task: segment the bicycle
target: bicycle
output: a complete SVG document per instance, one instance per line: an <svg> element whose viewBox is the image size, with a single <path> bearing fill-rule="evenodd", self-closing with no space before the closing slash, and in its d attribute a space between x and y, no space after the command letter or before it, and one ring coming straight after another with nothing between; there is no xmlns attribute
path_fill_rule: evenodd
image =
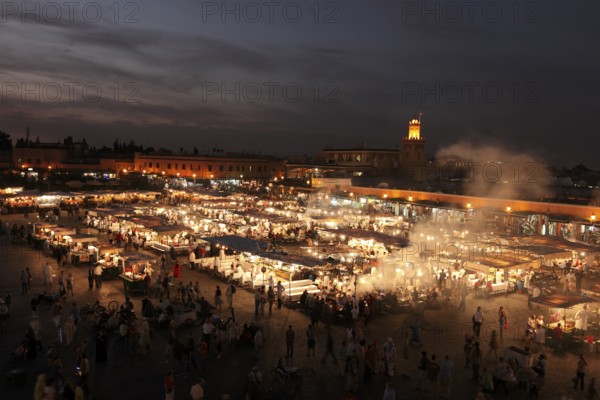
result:
<svg viewBox="0 0 600 400"><path fill-rule="evenodd" d="M283 383L285 390L290 394L294 394L299 389L303 382L303 377L310 377L314 376L314 369L310 368L304 368L288 366L284 366L283 362L283 358L280 358L277 365L271 370L271 376L277 381Z"/></svg>
<svg viewBox="0 0 600 400"><path fill-rule="evenodd" d="M287 368L282 369L278 365L271 370L271 376L278 382L283 384L284 389L287 393L292 394L296 392L301 386L303 382L302 376L298 375L296 370Z"/></svg>

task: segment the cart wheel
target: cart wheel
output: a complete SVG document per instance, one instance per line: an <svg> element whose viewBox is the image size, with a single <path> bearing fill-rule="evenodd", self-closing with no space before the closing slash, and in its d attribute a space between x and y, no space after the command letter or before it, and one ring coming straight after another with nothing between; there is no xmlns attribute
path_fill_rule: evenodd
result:
<svg viewBox="0 0 600 400"><path fill-rule="evenodd" d="M107 308L110 312L114 312L119 308L119 304L118 302L113 300L114 301L109 302Z"/></svg>

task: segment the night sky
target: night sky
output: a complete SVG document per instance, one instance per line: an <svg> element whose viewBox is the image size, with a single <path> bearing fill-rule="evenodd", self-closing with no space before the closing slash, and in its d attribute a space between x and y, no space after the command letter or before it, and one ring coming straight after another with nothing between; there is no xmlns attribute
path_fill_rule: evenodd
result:
<svg viewBox="0 0 600 400"><path fill-rule="evenodd" d="M597 45L600 34L600 3L596 1L507 1L478 3L442 1L386 1L374 0L253 2L173 0L133 2L80 1L71 8L62 2L2 2L0 75L1 79L0 129L18 138L30 127L32 139L55 141L69 135L97 146L133 139L142 145L175 149L196 147L206 153L215 147L283 155L313 154L324 146L347 147L365 143L370 147L396 147L407 132L407 122L419 112L423 112L422 134L428 139L428 155L464 140L534 154L554 165L571 167L581 162L589 167L600 168L597 160L600 56Z"/></svg>

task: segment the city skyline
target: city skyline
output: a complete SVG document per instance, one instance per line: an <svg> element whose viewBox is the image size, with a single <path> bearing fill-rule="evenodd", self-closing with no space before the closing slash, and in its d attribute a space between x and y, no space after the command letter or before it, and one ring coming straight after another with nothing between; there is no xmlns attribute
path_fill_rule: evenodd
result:
<svg viewBox="0 0 600 400"><path fill-rule="evenodd" d="M599 169L593 149L595 144L594 91L597 86L598 57L589 50L599 29L594 22L600 11L596 2L577 8L558 2L491 2L493 6L470 8L463 3L415 2L388 3L336 2L285 2L270 8L261 3L212 2L95 2L58 10L32 1L3 4L2 23L5 29L0 41L7 55L0 62L2 74L0 128L15 139L24 136L26 127L31 127L31 137L50 142L70 135L97 147L111 144L116 138L158 148L214 148L284 155L311 155L328 146L340 148L366 143L369 147L394 148L406 134L406 122L423 111L423 134L428 140L427 156L433 157L464 141L533 155L551 165L572 167L580 163Z"/></svg>

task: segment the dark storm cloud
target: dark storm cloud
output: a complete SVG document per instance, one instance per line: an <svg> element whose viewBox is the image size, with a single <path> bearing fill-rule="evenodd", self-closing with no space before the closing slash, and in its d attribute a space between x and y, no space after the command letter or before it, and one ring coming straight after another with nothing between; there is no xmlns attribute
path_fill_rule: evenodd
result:
<svg viewBox="0 0 600 400"><path fill-rule="evenodd" d="M600 30L595 22L600 15L598 3L588 2L575 7L555 1L540 3L539 22L526 25L507 18L495 24L480 18L473 23L427 22L403 14L403 6L424 2L339 2L338 24L314 24L309 7L313 2L302 1L306 19L294 24L279 20L269 23L222 23L219 16L203 24L202 3L178 1L140 3L139 24L119 24L106 18L96 24L81 20L21 24L18 16L9 17L0 40L6 56L0 59L1 82L65 82L96 83L103 89L102 101L90 102L77 92L74 101L33 101L14 95L2 100L2 128L18 135L29 124L42 136L64 137L66 132L84 132L91 143L103 144L107 136L130 138L149 145L185 147L198 141L208 146L285 153L313 153L324 145L344 147L367 141L368 146L393 147L401 142L409 118L423 110L423 134L428 138L428 153L468 138L475 141L498 140L506 148L527 149L551 158L550 162L567 165L581 161L597 167L591 146L585 146L596 127L599 56L591 47ZM266 81L280 84L274 98L254 101L246 96L206 94L216 86L224 90L265 89ZM449 88L475 82L479 85L472 100L465 95L453 98ZM301 98L292 102L281 94L281 86L292 83L303 89ZM488 83L500 86L502 95L498 102L485 98L479 90ZM122 90L126 84L134 84L135 93ZM116 99L112 87L116 82L120 91ZM505 10L513 3L499 2ZM422 87L436 95L421 94ZM561 143L567 134L571 140Z"/></svg>

